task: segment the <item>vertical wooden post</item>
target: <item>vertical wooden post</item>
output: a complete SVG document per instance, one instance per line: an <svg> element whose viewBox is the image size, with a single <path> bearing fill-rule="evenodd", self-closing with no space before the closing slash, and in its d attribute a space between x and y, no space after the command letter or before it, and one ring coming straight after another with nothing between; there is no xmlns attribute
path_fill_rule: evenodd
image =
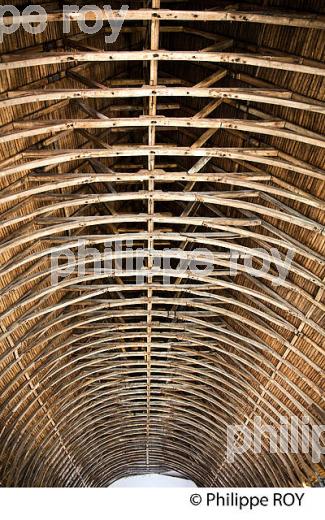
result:
<svg viewBox="0 0 325 520"><path fill-rule="evenodd" d="M153 291L151 287L153 280L151 273L147 279L148 284L147 299L148 297L147 310L147 401L147 432L146 455L146 463L148 470L150 465L150 411L151 389L151 354L152 332L152 307ZM154 240L152 237L154 230L153 216L155 210L153 197L149 197L148 202L148 271L151 271L153 267L153 259L151 252L154 248ZM150 50L159 50L160 23L157 18L152 18L150 29ZM158 61L151 60L150 65L150 86L156 86L158 82ZM155 116L157 112L157 97L152 95L149 99L149 116ZM153 147L156 142L156 128L149 124L148 131L148 144ZM148 167L149 173L155 169L155 156L148 156ZM154 179L149 176L148 183L148 191L153 194L155 189ZM152 9L160 9L160 0L152 0Z"/></svg>

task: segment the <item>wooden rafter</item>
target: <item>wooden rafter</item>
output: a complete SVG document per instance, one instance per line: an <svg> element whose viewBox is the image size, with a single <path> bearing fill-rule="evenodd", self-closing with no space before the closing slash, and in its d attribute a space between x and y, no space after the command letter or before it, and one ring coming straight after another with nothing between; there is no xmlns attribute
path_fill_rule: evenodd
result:
<svg viewBox="0 0 325 520"><path fill-rule="evenodd" d="M195 2L187 2L185 10L165 7L165 0L152 0L139 9L128 9L117 43L103 49L103 37L111 32L109 20L122 20L119 11L99 13L105 23L100 33L85 36L75 23L95 16L85 11L68 15L75 32L62 37L62 11L48 12L50 39L41 34L36 41L22 38L22 48L17 49L15 36L5 35L0 65L2 79L0 145L1 220L0 313L0 481L6 486L106 486L119 477L139 473L176 471L203 486L294 486L314 483L321 470L309 453L268 454L266 438L262 440L262 457L248 451L239 455L231 467L225 457L227 425L242 423L252 428L256 414L275 427L280 416L303 415L320 424L323 401L324 351L324 176L325 171L323 125L325 106L321 81L325 73L321 48L324 35L325 19L320 13L282 12L264 7L196 9ZM211 271L176 271L177 262L209 264ZM247 262L259 270L275 250L268 271L247 271ZM131 265L136 249L143 266ZM91 250L105 270L97 272ZM37 22L39 17L22 15L25 22ZM276 283L280 270L286 270L286 278ZM80 241L87 249L85 256L79 256ZM5 15L5 23L16 21ZM234 254L238 260L234 274Z"/></svg>

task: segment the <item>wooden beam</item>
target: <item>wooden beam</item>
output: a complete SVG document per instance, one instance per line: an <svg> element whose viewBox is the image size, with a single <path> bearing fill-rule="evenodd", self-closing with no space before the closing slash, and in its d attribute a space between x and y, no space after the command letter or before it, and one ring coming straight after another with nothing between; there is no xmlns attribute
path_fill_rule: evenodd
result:
<svg viewBox="0 0 325 520"><path fill-rule="evenodd" d="M13 127L15 131L8 133L0 134L1 142L9 142L15 140L32 136L77 129L119 128L146 127L191 128L214 129L237 129L245 132L249 132L275 136L324 148L325 146L325 139L320 135L310 136L305 134L301 127L295 127L294 131L290 129L286 129L286 122L282 121L278 119L274 120L265 118L261 121L242 119L218 119L212 118L206 119L194 117L194 118L179 117L153 116L152 115L128 118L109 118L98 112L93 109L89 108L89 113L94 116L96 114L100 121L96 119L54 120L35 121L12 123Z"/></svg>
<svg viewBox="0 0 325 520"><path fill-rule="evenodd" d="M112 157L146 157L150 155L163 156L186 157L209 157L237 159L255 163L261 163L299 173L323 180L324 178L324 171L311 165L291 162L278 158L278 151L272 148L211 148L198 148L169 146L161 145L151 146L138 144L130 146L126 145L122 146L113 146L109 149L90 149L70 150L66 149L62 150L35 150L22 153L23 158L33 158L34 160L9 167L0 171L0 178L36 168L47 166L50 167L67 162L78 160L91 158Z"/></svg>
<svg viewBox="0 0 325 520"><path fill-rule="evenodd" d="M124 12L122 19L126 21L137 20L137 21L157 19L161 21L165 20L196 21L214 21L250 23L257 23L319 29L325 29L325 17L317 14L310 13L302 14L294 12L284 12L273 10L266 12L257 10L253 11L230 9L198 11L189 10L155 9L145 9L131 10ZM62 22L66 20L76 21L81 20L94 20L94 13L90 11L85 10L82 12L71 12L71 14L60 12L47 12L47 22ZM7 24L27 22L40 22L40 15L21 15L18 17L5 15L2 23ZM97 10L98 19L107 21L112 20L121 20L121 15L118 10L108 13L103 10Z"/></svg>
<svg viewBox="0 0 325 520"><path fill-rule="evenodd" d="M67 200L63 200L49 205L40 207L27 215L10 218L2 222L0 228L4 228L25 220L29 218L34 218L44 214L64 208L79 207L85 204L87 205L107 202L120 201L140 200L169 201L202 202L220 206L229 206L250 211L255 214L267 216L275 219L293 224L316 233L325 235L325 226L302 215L296 212L290 211L290 208L264 194L262 197L266 200L275 202L283 210L285 208L286 212L278 210L262 205L241 200L241 198L247 198L258 196L258 192L250 191L238 192L234 191L228 192L221 191L216 193L204 192L164 192L156 190L153 192L149 191L144 191L108 194L80 195L78 194L68 195ZM152 220L156 222L156 216L150 213L145 222ZM183 222L183 217L179 217L179 222ZM53 201L53 195L50 200ZM44 201L44 194L42 198Z"/></svg>
<svg viewBox="0 0 325 520"><path fill-rule="evenodd" d="M120 98L140 98L156 96L161 97L187 97L228 99L241 100L276 105L325 114L325 103L318 101L312 103L308 103L292 99L292 93L286 90L267 88L239 88L217 87L204 88L196 87L174 87L158 86L154 88L149 86L144 86L141 88L118 88L96 89L59 89L28 91L9 91L0 98L0 109L25 104L48 101L72 99L101 98L115 99Z"/></svg>
<svg viewBox="0 0 325 520"><path fill-rule="evenodd" d="M86 52L76 52L46 53L36 54L31 57L20 55L18 60L10 56L2 55L0 65L0 72L5 71L30 67L77 62L90 62L94 63L99 62L128 61L176 61L197 62L222 63L230 63L234 65L247 65L258 67L283 70L320 76L325 76L325 67L307 65L299 64L295 58L264 55L266 56L251 54L195 51L180 51L158 50L154 51L144 50L142 51L120 51L110 52L106 51Z"/></svg>

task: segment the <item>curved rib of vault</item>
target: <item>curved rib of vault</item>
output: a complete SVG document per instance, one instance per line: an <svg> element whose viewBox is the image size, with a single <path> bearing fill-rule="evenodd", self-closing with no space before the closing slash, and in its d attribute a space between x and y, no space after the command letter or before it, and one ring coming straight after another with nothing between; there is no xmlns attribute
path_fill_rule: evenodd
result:
<svg viewBox="0 0 325 520"><path fill-rule="evenodd" d="M287 1L279 12L269 2L255 1L238 9L208 1L183 1L176 10L172 2L152 1L149 7L129 10L117 41L109 47L103 42L110 26L93 35L83 34L75 22L68 37L63 34L59 9L49 13L49 29L36 37L21 30L19 51L14 33L2 43L0 70L2 83L0 99L2 126L0 130L2 217L1 221L0 442L0 481L2 486L106 486L123 477L152 473L176 474L201 486L313 486L324 474L323 459L314 461L310 452L271 453L264 436L259 454L250 449L237 454L233 463L227 457L228 426L245 425L253 433L256 416L277 429L281 418L308 417L312 425L324 423L324 232L324 123L325 105L321 89L325 74L323 50L325 23L317 0L311 12L291 11Z"/></svg>

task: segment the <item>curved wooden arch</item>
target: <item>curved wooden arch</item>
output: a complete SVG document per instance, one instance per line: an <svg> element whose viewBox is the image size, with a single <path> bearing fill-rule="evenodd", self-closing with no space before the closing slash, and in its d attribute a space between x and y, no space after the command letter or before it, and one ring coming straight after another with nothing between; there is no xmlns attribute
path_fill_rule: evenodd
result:
<svg viewBox="0 0 325 520"><path fill-rule="evenodd" d="M302 217L286 214L280 211L257 204L240 200L242 195L244 199L257 197L259 192L254 192L250 191L236 192L231 193L227 192L207 193L197 193L169 192L155 191L154 195L149 192L142 191L131 193L84 195L76 195L69 200L64 200L38 209L26 216L12 218L7 220L0 225L2 229L8 226L18 223L27 218L34 218L50 212L65 208L78 207L84 205L97 204L103 202L125 201L136 200L148 200L149 198L155 201L171 201L200 202L224 206L231 204L234 208L244 209L256 213L260 215L272 217L276 219L295 224L296 225L325 235L325 226L318 223ZM325 210L325 203L320 203L321 207Z"/></svg>
<svg viewBox="0 0 325 520"><path fill-rule="evenodd" d="M144 86L140 88L118 88L92 89L53 89L45 91L43 90L33 92L20 90L7 92L0 100L0 108L6 108L23 104L38 103L44 101L59 101L73 99L102 98L107 99L157 97L191 97L206 98L229 99L248 101L265 104L277 105L324 114L325 112L325 104L319 101L312 103L308 103L304 101L293 99L291 91L268 88L261 89L241 88L218 88L212 87L208 88L200 87L169 87L156 85L155 87Z"/></svg>
<svg viewBox="0 0 325 520"><path fill-rule="evenodd" d="M124 13L126 20L136 20L140 21L156 19L163 20L198 21L218 21L247 23L247 22L268 24L275 25L291 25L295 27L300 27L325 30L325 17L312 13L307 13L285 12L272 9L266 13L260 10L250 11L252 10L226 9L219 10L217 9L207 11L193 10L162 9L157 8L129 10ZM47 22L62 21L67 18L72 21L85 20L94 20L94 15L91 10L87 11L64 13L59 11L53 12L47 12ZM17 23L39 23L41 19L40 15L23 13L17 17L4 14L3 20L6 24ZM104 10L99 10L99 19L104 20L120 20L121 16L120 12L116 10L110 11L108 15Z"/></svg>
<svg viewBox="0 0 325 520"><path fill-rule="evenodd" d="M8 441L11 436L10 434L8 438ZM71 384L70 382L69 384ZM133 372L133 369L132 370Z"/></svg>
<svg viewBox="0 0 325 520"><path fill-rule="evenodd" d="M213 329L224 334L226 334L226 336L234 337L236 339L241 339L241 341L247 342L244 337L235 333L231 331L229 331L219 327L213 327ZM267 351L269 350L266 346L265 344L257 342L251 339L248 343L251 345L253 345L259 349L265 350ZM209 333L202 334L203 333L194 329L191 331L195 334L201 334L206 336L212 338L214 338L213 334ZM206 322L195 319L195 323L201 324L205 326L205 328L208 324ZM60 344L59 348L56 347L54 351L55 353L55 350L59 350L62 346L62 342L60 342ZM218 337L219 340L226 337L219 334ZM230 340L228 339L225 341L231 344L232 344ZM289 368L290 364L286 361L285 362ZM154 311L153 312L154 315L160 314ZM92 320L88 320L88 322L92 323L94 321ZM123 325L122 327L116 329L118 330L123 329ZM276 352L272 352L272 354L276 356ZM14 384L16 380L13 380L12 384ZM50 336L49 340L50 342L52 338ZM26 372L28 369L28 367L26 367ZM46 352L47 351L44 351L44 356ZM74 325L76 324L72 324L72 328ZM292 366L290 368L294 369ZM191 318L190 321L192 321ZM234 343L233 346L235 346Z"/></svg>
<svg viewBox="0 0 325 520"><path fill-rule="evenodd" d="M199 298L193 299L187 298L174 298L174 300L170 298L160 298L156 297L153 303L163 303L166 305L172 305L174 301L175 304L188 306L214 312L218 315L224 315L236 320L241 320L248 325L285 345L287 342L283 340L282 336L269 326L266 325L262 322L260 323L250 318L242 318L235 312L230 310L226 310L220 307L213 306L213 298L210 299L212 300L208 305L203 297L203 302L200 302ZM147 302L147 298L137 298L119 301L110 300L109 304L110 308L118 307L121 305L139 305ZM77 298L74 301L70 299L66 305L60 305L59 309L70 306L74 303L86 299L84 298ZM42 311L38 311L38 316L43 316L53 311L53 309L46 308ZM107 289L95 291L90 295L93 297L107 291ZM34 319L34 317L24 316L24 322ZM199 292L194 292L198 296L202 295ZM163 286L161 290L166 290ZM89 293L85 298L89 298ZM184 291L188 293L188 289Z"/></svg>
<svg viewBox="0 0 325 520"><path fill-rule="evenodd" d="M49 124L49 121L30 123L23 123L15 125L21 127L14 132L2 134L0 138L3 142L10 142L19 139L42 135L44 134L61 132L66 130L87 129L120 128L145 127L146 128L150 126L176 128L182 127L187 128L216 129L238 129L242 131L274 136L325 148L325 139L320 135L318 139L306 135L293 132L285 129L285 123L277 120L263 121L232 119L194 119L190 117L184 118L179 117L175 118L158 116L154 118L143 116L138 118L110 118L106 120L92 120L54 121Z"/></svg>
<svg viewBox="0 0 325 520"><path fill-rule="evenodd" d="M292 192L269 184L263 184L255 180L272 180L271 176L237 174L232 177L230 175L224 176L213 173L193 174L186 172L176 172L170 173L159 171L141 171L131 174L123 173L89 174L82 173L75 177L71 175L63 176L65 180L56 181L50 176L46 178L52 182L41 184L33 188L24 189L1 197L2 204L18 200L64 188L80 186L103 182L139 182L147 180L151 178L158 182L178 181L218 183L233 186L244 187L252 189L252 198L255 192L264 192L290 199L297 200L303 203L317 208L324 209L324 205L323 201L304 193L299 193L298 189ZM42 175L37 174L26 180L34 182L42 179Z"/></svg>
<svg viewBox="0 0 325 520"><path fill-rule="evenodd" d="M109 458L110 468L112 464L112 463L116 458L117 455L120 459L120 449L124 449L123 448L123 443L121 448L117 448L118 454L116 454L112 459L111 455ZM102 443L97 442L95 446L93 447L92 452L98 449L98 444L100 444L100 449L103 450L103 446L107 446L109 444L108 442ZM170 443L170 448L174 447L176 448L180 447L179 445L175 444L174 445L173 437L178 437L170 433L171 438ZM200 448L196 446L198 445L194 442L194 446L196 447L198 453L200 453ZM155 440L156 435L153 435L153 444L158 443ZM261 470L258 464L258 471L261 475L261 479L263 479L261 472ZM243 464L238 464L242 471L244 467ZM180 428L179 424L178 422L178 426L185 434L185 428ZM120 434L122 438L121 439L122 441L124 436L122 432ZM204 455L206 459L207 453L205 451ZM110 447L110 455L112 454L112 451ZM185 440L183 440L183 444L186 444ZM272 479L272 480L274 484L274 480ZM194 426L194 424L191 425Z"/></svg>
<svg viewBox="0 0 325 520"><path fill-rule="evenodd" d="M129 301L127 300L116 304L111 302L106 305L112 308L118 306L126 306L124 305L133 306L139 305L146 300L137 299ZM211 310L215 312L223 314L222 309L216 310L214 307L198 303L199 302L194 302L190 300L186 300L186 305L196 308L201 308ZM175 300L170 300L164 299L159 299L159 302L163 301L165 305L167 304L172 305L172 303L175 303ZM277 334L277 340L283 343L283 338ZM266 329L262 327L268 333L272 335L274 333L270 329ZM296 390L301 396L305 395L300 390L296 388ZM236 319L236 314L229 312L227 314L231 314L234 319ZM287 347L291 348L289 344L287 344Z"/></svg>
<svg viewBox="0 0 325 520"><path fill-rule="evenodd" d="M62 245L45 248L40 251L34 252L30 252L26 255L15 257L15 263L9 261L0 271L0 277L10 273L15 267L20 267L35 260L41 259L52 254L57 254L62 252L63 256L67 250L72 250L78 247L81 242L84 246L109 243L112 244L121 240L121 236L111 235L88 235L79 237L73 241L63 240L67 237L60 237ZM230 226L222 225L219 232L229 232L244 238L251 238L274 244L312 260L323 266L325 265L325 259L321 255L313 254L311 250L307 250L300 247L298 243L294 243L268 235L258 233L251 230L243 229L234 225ZM221 244L216 241L216 238L227 238L216 234L212 235L201 236L188 232L168 232L160 233L158 232L153 234L155 241L168 240L172 243L176 241L194 243L204 245L220 246ZM124 233L122 239L131 241L139 239L148 240L148 232L139 232L137 233ZM236 250L243 252L240 245L235 244L231 246ZM319 283L318 279L314 275L313 279L314 283ZM252 225L259 222L251 221L246 221ZM17 283L21 280L18 276ZM244 221L239 222L243 225Z"/></svg>
<svg viewBox="0 0 325 520"><path fill-rule="evenodd" d="M6 74L0 107L4 123L0 132L2 218L0 252L4 260L0 268L0 394L0 482L7 486L106 486L124 475L172 469L203 486L297 486L312 480L319 470L309 453L268 454L267 438L262 440L262 457L250 452L240 453L231 467L225 455L227 425L244 423L252 430L256 414L276 428L280 416L307 416L318 425L322 403L324 280L323 240L325 235L322 185L324 177L322 122L325 106L320 86L325 70L319 50L323 34L309 29L325 29L324 16L253 8L244 11L232 8L197 11L190 2L187 10L161 9L161 0L152 0L150 8L128 10L121 37L113 52L101 50L103 35L110 33L107 24L100 36L75 34L48 43L43 33L35 45L18 50L11 35L0 61L0 74ZM252 31L247 38L223 25L221 35L215 22L269 24L261 44ZM96 272L93 256L78 257L80 243L98 248L100 263L113 262L106 271ZM257 278L243 265L248 258L259 269L270 257L271 248L279 248L268 270ZM179 261L207 263L214 271L176 271ZM122 265L134 256L134 250L125 250L128 239L138 248L145 268ZM84 11L68 15L71 22L91 20L94 15ZM48 12L48 23L61 23L62 12ZM286 277L279 286L273 282L279 269L286 268ZM286 48L284 26L296 27ZM233 252L240 257L235 277L231 271ZM19 21L37 22L37 16L23 14ZM51 262L53 254L65 257L54 267ZM211 22L207 31L197 27L199 21ZM303 55L294 44L306 40ZM167 269L156 268L158 259L169 264ZM107 20L107 12L100 10L100 19ZM109 19L121 19L116 10ZM18 20L5 16L5 24ZM66 268L75 270L64 279ZM107 242L115 248L106 251Z"/></svg>
<svg viewBox="0 0 325 520"><path fill-rule="evenodd" d="M98 50L94 52L72 52L48 53L44 52L40 54L35 53L32 58L20 55L18 60L13 59L9 59L4 62L5 57L2 57L2 62L0 62L0 72L6 70L20 69L30 67L77 62L94 62L133 61L148 61L152 62L159 61L179 61L194 62L196 61L214 63L230 63L233 65L249 65L249 66L284 70L288 71L314 75L325 76L325 66L312 66L299 63L295 63L287 57L238 53L207 52L201 51L197 52L193 51L172 51L168 50L148 51L121 51L111 52Z"/></svg>
<svg viewBox="0 0 325 520"><path fill-rule="evenodd" d="M7 312L0 315L4 319L18 308L59 290L71 286L75 286L80 283L114 276L147 278L148 274L141 269L118 267L109 267L95 271L83 269L81 275L79 272L75 273L75 267L82 267L94 261L94 257L90 257L70 262L63 267L49 268L44 271L31 276L26 280L22 279L12 286L9 286L9 291L19 288L26 282L34 281L43 276L57 275L57 280L43 289L36 295L29 295L22 297L19 303L8 308ZM304 315L288 303L280 301L253 289L249 289L225 280L212 278L213 274L209 269L208 273L192 269L188 272L181 271L182 278L188 278L208 284L205 288L230 288L255 297L287 311L294 316L304 320ZM200 262L205 262L210 266L214 265L226 267L231 267L230 257L228 253L213 255L207 251L197 250L192 253L181 251L169 250L162 253L158 252L152 254L153 258L175 259ZM95 261L108 259L115 260L132 259L134 255L133 251L127 252L110 252L96 256ZM262 251L252 251L246 246L234 247L235 252L243 253L243 259L247 254L248 258L253 255L260 259L270 261L269 255ZM175 277L179 274L178 270L159 266L152 271L157 277ZM292 271L324 288L324 283L308 277L306 273L301 272L293 267ZM59 280L60 271L73 268L72 272L68 271L68 274L77 274L72 278ZM135 280L135 284L124 287L124 290L137 290L145 283ZM101 289L105 291L105 287L80 286L80 290ZM287 265L280 259L271 259L275 265L284 267ZM150 253L146 250L138 249L140 257L147 258ZM261 277L271 281L275 279L266 273L261 273ZM217 240L216 242L219 247L229 248L225 242ZM287 282L286 286L294 291L298 288ZM168 284L163 281L163 285L157 283L157 288L165 286L167 291ZM238 271L246 272L245 266L239 266ZM114 292L114 286L107 287L107 292ZM0 296L4 296L8 293L6 289L0 292ZM206 289L200 285L191 289ZM325 310L320 302L319 309ZM312 321L308 321L312 325Z"/></svg>
<svg viewBox="0 0 325 520"><path fill-rule="evenodd" d="M63 377L66 378L68 376L66 375ZM69 384L71 384L70 382ZM30 408L30 405L29 406ZM298 406L299 406L299 405L298 404ZM303 412L303 409L302 410Z"/></svg>
<svg viewBox="0 0 325 520"><path fill-rule="evenodd" d="M78 437L78 444L84 436L85 435L82 435ZM199 432L199 434L198 438L201 438L203 440L204 438L201 432ZM114 428L114 419L112 422L113 430ZM87 443L89 440L90 439L86 439ZM126 431L129 429L127 428L124 430ZM107 404L106 403L105 410L107 406ZM83 426L79 425L80 428ZM179 400L182 401L183 401L183 399ZM101 408L104 409L104 407ZM118 427L118 422L117 425ZM198 449L199 451L199 446ZM116 434L115 435L116 437ZM123 438L123 435L122 436Z"/></svg>
<svg viewBox="0 0 325 520"><path fill-rule="evenodd" d="M169 323L168 327L179 330L189 330L195 334L214 337L209 329L248 343L249 345L276 355L265 343L255 340L251 338L247 339L242 335L226 328L222 322L218 324L201 319L191 315L183 315L182 313L172 314L168 311L165 312L153 309L153 317L161 317L175 320L176 318L181 322L185 322L189 325L183 325L177 322ZM21 339L22 344L28 344L32 340L38 346L43 348L45 342L55 342L55 338L66 332L72 331L76 327L86 328L91 324L93 328L97 321L123 317L142 316L146 313L140 310L134 311L121 311L114 314L110 313L99 314L95 316L91 316L86 319L84 317L85 311L76 313L71 317L82 316L81 320L75 320L64 327L61 327L60 331L55 331L51 334L46 334L46 339L44 339L44 333L50 329L54 324L47 325L44 331L44 325L41 329L41 333L32 335L28 334ZM141 328L144 322L139 322L138 327L131 323L127 323L116 325L109 325L105 323L105 327L107 331L117 331L135 328ZM304 359L304 354L293 346L289 347ZM164 322L153 323L153 327L164 328ZM313 368L319 372L322 370L317 365L313 364ZM25 347L21 354L27 353L29 349ZM199 326L199 329L189 326L194 324ZM61 315L60 321L64 320ZM46 350L41 350L45 354ZM87 312L92 313L91 309ZM99 326L104 325L104 324L98 324Z"/></svg>
<svg viewBox="0 0 325 520"><path fill-rule="evenodd" d="M218 315L230 315L233 319L237 320L236 314L230 311L224 312L220 308L216 308L210 305L202 304L197 301L185 300L180 300L186 304L197 308L207 309L214 312ZM141 304L143 300L136 299L134 300L127 300L123 302L123 306L125 305L132 306ZM275 337L282 344L287 346L291 351L292 347L288 342L284 341L283 337L277 334ZM274 335L274 331L268 327L263 326L259 326L263 331L272 336ZM175 303L175 299L170 301L166 299L156 299L160 302L163 301L165 305ZM111 302L110 304L108 301L107 306L111 308L117 306L121 306L122 304ZM12 354L13 350L9 350L6 354L4 359ZM226 334L234 335L235 338L237 336L232 333L227 331ZM292 349L299 355L302 355L296 349ZM25 342L27 339L26 337L21 340ZM320 370L316 365L314 369ZM247 321L252 325L252 320ZM259 344L255 342L255 346L259 346ZM259 347L265 348L264 344ZM291 369L295 370L293 366L290 366ZM25 321L26 319L26 315L23 319ZM6 369L8 370L11 365ZM302 375L300 372L300 378ZM105 307L105 304L102 305ZM252 343L252 340L249 341Z"/></svg>
<svg viewBox="0 0 325 520"><path fill-rule="evenodd" d="M10 168L6 168L0 172L0 178L1 178L25 171L46 166L56 166L67 162L84 159L97 158L122 157L153 157L160 156L191 157L211 157L235 159L272 166L285 169L289 171L324 180L324 171L318 168L312 167L308 168L278 158L278 151L271 148L198 148L185 147L151 146L138 144L137 146L112 146L108 149L88 149L74 150L49 152L44 153L41 151L24 152L22 157L39 157L38 159L17 165Z"/></svg>
<svg viewBox="0 0 325 520"><path fill-rule="evenodd" d="M189 329L194 335L206 337L217 342L217 343L212 343L174 332L161 333L157 334L154 330L152 338L165 339L175 338L181 340L185 340L192 344L203 346L214 352L222 352L227 356L227 351L217 345L218 342L237 349L241 353L246 354L248 357L242 357L234 353L229 354L230 358L238 359L243 365L259 371L259 366L265 365L265 368L274 369L274 365L257 352L251 351L246 347L233 341L224 335L208 333L205 334L194 329ZM57 358L55 357L54 362L60 361L72 354L74 355L81 350L106 343L114 342L113 349L122 347L123 345L120 340L123 339L143 337L145 335L137 333L138 334L126 334L119 336L114 335L112 338L106 337L91 342L84 345L78 345ZM41 371L46 369L48 364L53 364L50 360L45 363L46 358L68 346L81 339L83 339L78 337L78 338L62 343L57 347L51 349L49 353L44 352L34 363L42 361L43 365L40 369L36 371L24 385L20 387L12 397L16 400L21 392L23 392L33 379L39 375ZM139 348L146 344L137 342L135 343L126 343L125 347ZM321 395L321 391L307 378L306 381L313 387L314 391ZM291 369L298 372L298 376L302 374L286 360L285 362L286 366ZM174 348L185 349L182 343L177 343ZM10 400L6 399L3 403L3 407L9 406ZM291 384L288 378L282 377L286 384ZM275 352L271 352L279 362L280 356L276 356ZM26 372L33 366L27 366L25 370ZM249 358L255 359L255 365L250 360ZM137 356L139 353L135 351L132 355ZM101 351L106 352L105 347ZM267 377L267 371L263 373ZM168 327L173 329L173 325ZM93 356L92 352L89 357ZM263 346L259 346L264 350ZM260 365L256 362L260 361ZM13 381L13 384L18 381Z"/></svg>

